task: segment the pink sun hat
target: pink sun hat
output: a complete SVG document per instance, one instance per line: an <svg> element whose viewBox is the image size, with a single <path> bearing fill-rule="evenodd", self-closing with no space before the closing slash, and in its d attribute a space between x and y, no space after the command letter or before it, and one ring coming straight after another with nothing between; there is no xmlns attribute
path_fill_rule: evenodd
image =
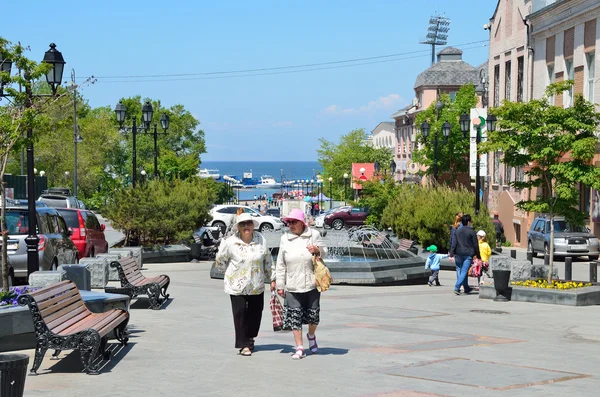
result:
<svg viewBox="0 0 600 397"><path fill-rule="evenodd" d="M295 208L291 210L291 211L287 216L283 217L283 221L287 223L290 220L296 220L300 221L306 226L305 216L303 211L299 208Z"/></svg>

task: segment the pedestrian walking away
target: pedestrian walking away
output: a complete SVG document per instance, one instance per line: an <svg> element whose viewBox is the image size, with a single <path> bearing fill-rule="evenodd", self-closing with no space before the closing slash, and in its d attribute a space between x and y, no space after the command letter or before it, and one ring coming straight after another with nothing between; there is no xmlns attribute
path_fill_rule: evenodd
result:
<svg viewBox="0 0 600 397"><path fill-rule="evenodd" d="M454 258L456 268L457 280L455 285L454 292L457 296L461 294L460 288L463 287L463 291L467 294L471 292L471 288L468 284L468 271L474 257L481 259L479 249L478 239L475 232L472 227L472 221L469 213L462 216L462 226L456 230L455 236L449 253L449 257Z"/></svg>
<svg viewBox="0 0 600 397"><path fill-rule="evenodd" d="M255 339L259 332L264 304L264 283L265 277L271 280L271 292L275 288L272 257L267 247L265 238L254 229L258 227L258 223L248 212L236 215L233 226L234 234L227 238L220 246L214 263L221 271L225 270L224 281L225 292L230 295L235 331L235 345L241 356L251 356L254 349Z"/></svg>
<svg viewBox="0 0 600 397"><path fill-rule="evenodd" d="M441 259L448 258L447 254L437 254L438 247L434 245L431 245L425 249L430 252L425 265L425 270L430 269L432 273L427 284L431 287L435 283L436 286L440 286L439 278L440 262Z"/></svg>
<svg viewBox="0 0 600 397"><path fill-rule="evenodd" d="M309 227L306 222L304 213L301 209L295 208L283 220L288 225L290 230L281 237L278 257L275 269L277 293L285 298L284 309L284 328L292 329L295 345L295 352L291 357L296 360L306 357L303 345L302 324L308 324L308 330L307 337L310 351L313 355L319 351L315 332L320 321L320 293L317 289L315 281L312 255L326 256L327 250L319 232Z"/></svg>
<svg viewBox="0 0 600 397"><path fill-rule="evenodd" d="M494 223L496 236L496 248L502 247L500 245L506 241L505 234L503 226L503 224L499 219L499 214L495 211L494 216L494 217L492 221Z"/></svg>

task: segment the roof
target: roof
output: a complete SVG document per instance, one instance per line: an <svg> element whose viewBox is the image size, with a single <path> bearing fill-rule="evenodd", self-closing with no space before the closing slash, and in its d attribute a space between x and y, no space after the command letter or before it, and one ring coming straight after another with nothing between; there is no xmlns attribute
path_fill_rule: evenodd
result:
<svg viewBox="0 0 600 397"><path fill-rule="evenodd" d="M478 72L474 67L461 60L457 61L439 61L427 69L417 76L414 87L415 89L422 86L460 86L471 83L476 85L478 82Z"/></svg>
<svg viewBox="0 0 600 397"><path fill-rule="evenodd" d="M488 81L488 88L489 86L489 81L488 77L489 73L488 68L488 61L487 61L482 64L476 67L477 74L478 78L477 83L475 86L475 91L478 92L483 92L484 88L482 84L482 78L486 81Z"/></svg>
<svg viewBox="0 0 600 397"><path fill-rule="evenodd" d="M416 107L412 104L410 104L399 110L397 112L393 113L390 117L395 119L396 118L406 115L411 108Z"/></svg>
<svg viewBox="0 0 600 397"><path fill-rule="evenodd" d="M443 49L444 50L439 51L437 55L462 55L463 53L463 51L459 49L449 46Z"/></svg>
<svg viewBox="0 0 600 397"><path fill-rule="evenodd" d="M390 132L394 132L395 130L395 123L390 121L382 121L370 132L374 135L383 130L386 131Z"/></svg>

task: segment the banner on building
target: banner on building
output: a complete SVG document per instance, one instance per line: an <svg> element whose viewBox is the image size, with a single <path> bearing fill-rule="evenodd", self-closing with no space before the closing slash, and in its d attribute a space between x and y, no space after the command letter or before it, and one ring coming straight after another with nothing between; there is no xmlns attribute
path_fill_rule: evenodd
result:
<svg viewBox="0 0 600 397"><path fill-rule="evenodd" d="M484 142L487 138L487 128L486 123L487 113L487 109L479 108L473 108L470 112L471 123L470 136L470 156L469 160L470 164L470 169L469 173L471 178L476 178L476 170L477 148L476 141L478 130L480 130L481 138L481 142ZM480 157L480 176L487 176L487 154L482 154Z"/></svg>
<svg viewBox="0 0 600 397"><path fill-rule="evenodd" d="M592 198L591 206L592 206L591 210L592 216L592 222L595 222L600 223L600 190L592 189L591 192Z"/></svg>

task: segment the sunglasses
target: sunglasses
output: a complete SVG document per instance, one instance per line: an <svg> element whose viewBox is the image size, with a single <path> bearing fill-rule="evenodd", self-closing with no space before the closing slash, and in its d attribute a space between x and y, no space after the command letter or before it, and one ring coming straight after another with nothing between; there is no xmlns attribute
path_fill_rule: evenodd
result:
<svg viewBox="0 0 600 397"><path fill-rule="evenodd" d="M244 227L253 225L253 221L250 220L248 221L239 222L238 224L239 226Z"/></svg>

